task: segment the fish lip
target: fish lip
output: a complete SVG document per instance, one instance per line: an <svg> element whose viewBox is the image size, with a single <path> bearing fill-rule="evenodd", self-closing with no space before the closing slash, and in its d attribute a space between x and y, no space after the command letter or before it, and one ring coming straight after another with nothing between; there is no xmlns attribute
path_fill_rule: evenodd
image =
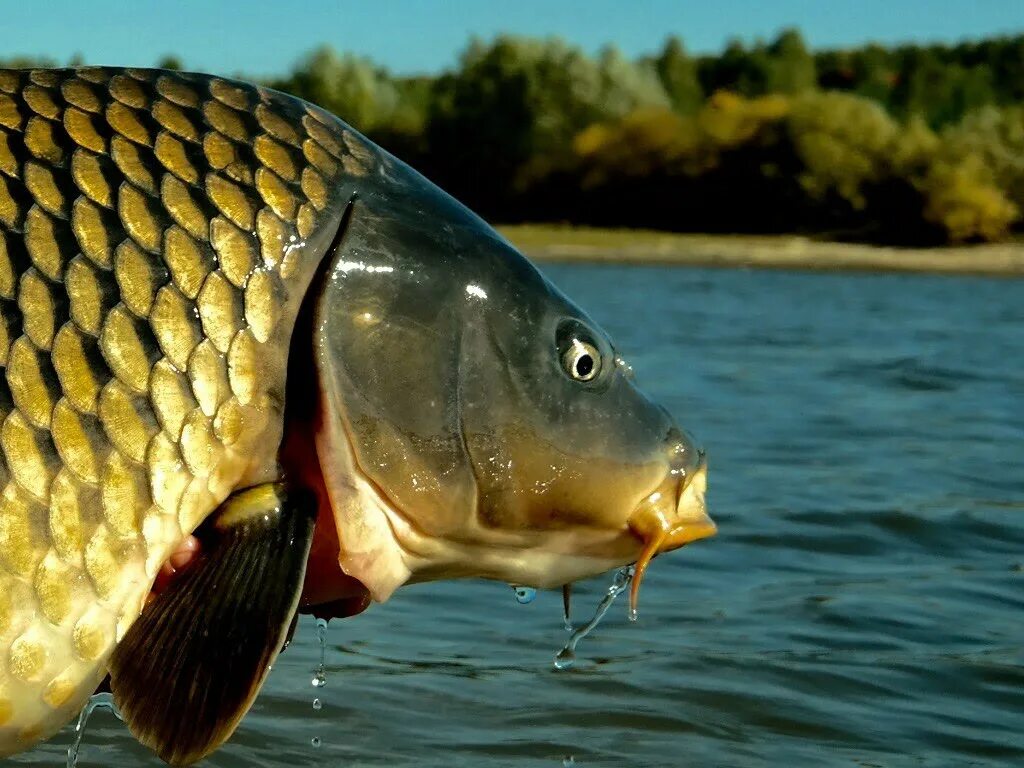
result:
<svg viewBox="0 0 1024 768"><path fill-rule="evenodd" d="M676 549L695 541L715 535L717 527L706 512L705 502L706 480L706 460L701 450L696 468L677 483L676 503L666 511L662 492L657 490L644 500L631 515L627 523L630 531L640 542L642 546L635 562L635 572L630 591L631 610L635 615L640 587L649 564L657 555Z"/></svg>
<svg viewBox="0 0 1024 768"><path fill-rule="evenodd" d="M671 509L666 510L664 503L658 504L654 499L661 494L657 491L642 502L628 519L628 529L646 546L656 537L662 540L656 554L676 549L688 543L713 536L717 533L717 526L706 511L705 499L707 478L707 461L704 451L700 451L696 467L686 473L676 485L675 502Z"/></svg>

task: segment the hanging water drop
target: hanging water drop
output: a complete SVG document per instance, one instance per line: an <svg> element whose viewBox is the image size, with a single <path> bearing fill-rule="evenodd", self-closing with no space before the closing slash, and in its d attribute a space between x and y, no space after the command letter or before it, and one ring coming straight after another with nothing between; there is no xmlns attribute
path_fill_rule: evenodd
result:
<svg viewBox="0 0 1024 768"><path fill-rule="evenodd" d="M536 597L537 591L535 588L521 585L510 585L513 589L516 601L521 604L527 604L533 602Z"/></svg>
<svg viewBox="0 0 1024 768"><path fill-rule="evenodd" d="M563 606L563 626L567 632L572 632L573 628L571 621L571 605L572 583L568 583L562 586Z"/></svg>
<svg viewBox="0 0 1024 768"><path fill-rule="evenodd" d="M324 619L316 619L320 656L319 664L311 681L311 685L316 688L323 688L326 684L325 656L326 654L326 641L327 621Z"/></svg>
<svg viewBox="0 0 1024 768"><path fill-rule="evenodd" d="M328 621L319 617L316 621L318 643L320 652L319 663L311 680L311 684L314 689L323 689L326 685L326 637ZM315 696L312 701L312 709L317 712L321 711L323 707L323 701L319 696ZM315 749L319 748L322 742L320 736L314 736L311 740L311 746Z"/></svg>
<svg viewBox="0 0 1024 768"><path fill-rule="evenodd" d="M630 565L617 570L613 581L597 608L593 617L585 624L574 631L566 644L555 657L554 666L556 670L563 670L571 668L576 660L575 649L580 640L588 634L596 627L617 597L623 592L627 590L634 575L634 567Z"/></svg>
<svg viewBox="0 0 1024 768"><path fill-rule="evenodd" d="M68 748L66 768L75 768L88 720L93 711L100 709L105 709L109 711L119 720L123 722L123 718L114 701L112 694L108 692L93 694L81 712L75 727L75 735L72 743Z"/></svg>

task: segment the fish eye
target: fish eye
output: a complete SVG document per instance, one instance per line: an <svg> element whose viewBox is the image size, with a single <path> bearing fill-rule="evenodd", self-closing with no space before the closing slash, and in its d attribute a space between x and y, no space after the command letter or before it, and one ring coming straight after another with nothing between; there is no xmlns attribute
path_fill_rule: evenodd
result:
<svg viewBox="0 0 1024 768"><path fill-rule="evenodd" d="M601 365L601 355L594 345L580 339L574 338L562 356L563 367L569 376L577 381L588 382L594 379L600 371Z"/></svg>

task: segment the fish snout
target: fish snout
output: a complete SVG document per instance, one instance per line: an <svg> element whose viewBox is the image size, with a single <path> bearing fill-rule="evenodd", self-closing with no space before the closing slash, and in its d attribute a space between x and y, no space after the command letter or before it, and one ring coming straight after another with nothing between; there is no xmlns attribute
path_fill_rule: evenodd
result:
<svg viewBox="0 0 1024 768"><path fill-rule="evenodd" d="M713 535L717 529L706 512L705 497L707 482L707 464L705 452L690 434L673 423L669 429L666 439L666 450L669 468L668 475L662 485L635 513L630 521L631 528L647 543L651 536L664 534L664 539L657 552L671 551L693 541Z"/></svg>
<svg viewBox="0 0 1024 768"><path fill-rule="evenodd" d="M688 543L712 536L716 533L717 527L706 511L707 464L704 452L693 448L693 457L683 466L673 466L667 478L658 489L644 500L629 518L629 528L644 544L645 551L654 545L651 556L676 549Z"/></svg>
<svg viewBox="0 0 1024 768"><path fill-rule="evenodd" d="M706 512L707 465L704 452L696 448L691 441L681 441L670 448L674 461L666 479L659 488L644 500L629 518L628 524L631 531L640 541L642 546L635 564L635 574L631 587L631 610L636 611L639 589L649 564L656 555L677 549L692 542L715 535L718 528Z"/></svg>

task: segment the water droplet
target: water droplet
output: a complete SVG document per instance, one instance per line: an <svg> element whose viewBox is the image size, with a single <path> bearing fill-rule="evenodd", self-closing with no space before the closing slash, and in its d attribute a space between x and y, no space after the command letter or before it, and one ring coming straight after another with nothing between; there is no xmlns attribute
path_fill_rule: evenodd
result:
<svg viewBox="0 0 1024 768"><path fill-rule="evenodd" d="M325 668L326 642L327 621L323 619L317 619L316 623L320 653L320 658L318 666L311 681L311 685L316 688L321 688L326 686L326 672Z"/></svg>
<svg viewBox="0 0 1024 768"><path fill-rule="evenodd" d="M571 618L571 607L572 585L573 584L569 583L562 586L563 604L563 625L566 631L571 633L573 629Z"/></svg>
<svg viewBox="0 0 1024 768"><path fill-rule="evenodd" d="M631 565L617 570L613 582L608 588L606 593L597 607L594 616L585 624L573 631L567 643L557 655L554 660L554 666L556 670L563 670L571 668L576 660L575 649L579 642L596 627L611 606L615 599L623 592L627 590L633 578L636 569Z"/></svg>
<svg viewBox="0 0 1024 768"><path fill-rule="evenodd" d="M328 624L325 619L316 619L316 624L320 655L319 662L310 684L316 689L323 689L326 685L326 636ZM323 703L320 697L316 696L312 702L313 711L322 711ZM322 745L320 736L316 736L311 739L312 748L318 748Z"/></svg>
<svg viewBox="0 0 1024 768"><path fill-rule="evenodd" d="M123 718L114 701L112 694L108 692L93 694L82 710L76 723L74 740L68 749L66 768L75 768L88 720L93 711L100 709L105 709L109 711L119 720L123 722Z"/></svg>
<svg viewBox="0 0 1024 768"><path fill-rule="evenodd" d="M556 656L554 662L554 666L558 671L569 669L573 667L576 660L576 656L572 648L564 647Z"/></svg>
<svg viewBox="0 0 1024 768"><path fill-rule="evenodd" d="M569 755L564 758L562 762L563 768L571 768L576 765L576 763L573 755Z"/></svg>
<svg viewBox="0 0 1024 768"><path fill-rule="evenodd" d="M527 604L533 602L536 597L537 591L535 588L521 585L510 585L513 589L516 601L521 604Z"/></svg>

